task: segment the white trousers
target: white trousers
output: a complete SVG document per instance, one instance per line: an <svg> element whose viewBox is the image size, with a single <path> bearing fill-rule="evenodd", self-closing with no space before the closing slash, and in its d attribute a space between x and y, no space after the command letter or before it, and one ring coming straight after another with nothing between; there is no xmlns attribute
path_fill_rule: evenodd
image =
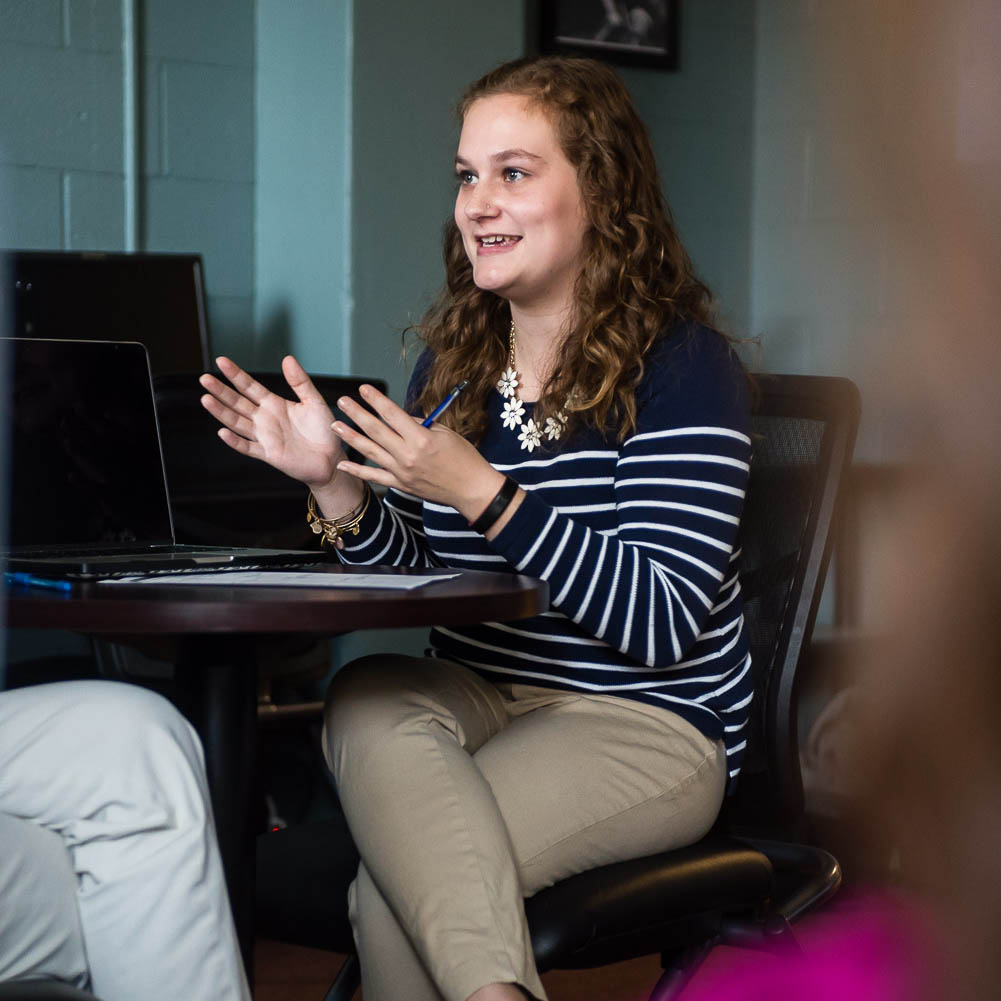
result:
<svg viewBox="0 0 1001 1001"><path fill-rule="evenodd" d="M104 1001L248 1001L249 995L230 910L213 826L201 748L194 730L165 699L140 687L104 681L83 681L45 685L0 692L0 980L55 979L92 990Z"/></svg>

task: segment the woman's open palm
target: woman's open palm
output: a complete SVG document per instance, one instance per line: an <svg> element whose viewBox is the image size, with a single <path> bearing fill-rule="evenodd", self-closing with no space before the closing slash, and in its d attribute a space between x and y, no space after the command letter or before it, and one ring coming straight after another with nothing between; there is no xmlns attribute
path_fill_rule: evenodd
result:
<svg viewBox="0 0 1001 1001"><path fill-rule="evenodd" d="M322 487L334 478L337 463L345 457L339 437L331 429L333 414L325 401L294 357L288 356L282 361L282 371L298 401L291 401L272 393L227 357L217 358L219 369L232 386L209 374L201 375L200 382L206 393L200 402L223 426L219 432L220 438L234 450L266 462L282 472L312 487Z"/></svg>

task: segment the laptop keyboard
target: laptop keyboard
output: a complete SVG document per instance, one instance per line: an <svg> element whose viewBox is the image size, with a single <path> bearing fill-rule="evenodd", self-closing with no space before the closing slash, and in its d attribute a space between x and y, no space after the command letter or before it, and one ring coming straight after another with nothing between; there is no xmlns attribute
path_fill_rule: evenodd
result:
<svg viewBox="0 0 1001 1001"><path fill-rule="evenodd" d="M241 571L258 571L304 569L327 564L329 561L322 559L310 562L306 562L299 560L280 563L224 565L203 565L182 567L174 566L166 566L156 569L149 569L138 572L101 570L93 573L82 572L76 573L66 573L64 576L74 579L88 580L103 579L122 579L133 578L137 580L168 575L236 572Z"/></svg>

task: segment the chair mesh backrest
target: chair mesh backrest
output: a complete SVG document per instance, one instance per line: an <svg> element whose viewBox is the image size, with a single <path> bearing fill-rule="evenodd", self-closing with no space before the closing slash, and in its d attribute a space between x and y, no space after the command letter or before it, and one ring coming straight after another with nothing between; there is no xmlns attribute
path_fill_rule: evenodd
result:
<svg viewBox="0 0 1001 1001"><path fill-rule="evenodd" d="M762 698L778 653L778 638L787 613L793 581L809 518L824 427L821 421L758 416L753 420L752 470L743 514L741 572L744 595L744 610L752 656L756 699L751 748L759 759L764 750L760 745ZM749 770L761 765L748 757Z"/></svg>
<svg viewBox="0 0 1001 1001"><path fill-rule="evenodd" d="M216 436L218 424L199 403L202 392L197 373L171 373L154 376L154 387L167 481L177 541L202 544L266 546L285 548L315 548L315 538L305 524L305 487L262 462L233 451ZM336 401L343 395L359 400L358 388L365 381L385 391L383 380L321 375L313 377L314 384L339 419L345 417L336 408ZM293 395L280 372L254 372L254 377L269 389L289 399ZM349 457L361 459L349 450Z"/></svg>
<svg viewBox="0 0 1001 1001"><path fill-rule="evenodd" d="M835 501L841 476L849 460L857 419L857 394L848 380L776 375L765 380L753 420L751 471L742 520L740 570L755 686L744 774L768 773L768 792L782 813L798 810L802 795L793 704L791 694L800 653L809 638L830 553Z"/></svg>
<svg viewBox="0 0 1001 1001"><path fill-rule="evenodd" d="M168 483L172 504L209 499L230 500L251 494L259 497L288 495L291 490L299 501L304 495L303 488L266 464L246 457L232 450L217 439L218 422L199 404L204 391L198 382L198 373L171 373L154 376L154 389ZM341 396L349 396L359 400L358 387L365 381L384 391L385 383L380 380L321 375L312 377L314 384L338 418L344 417L336 407L336 400ZM254 378L270 390L286 398L294 398L281 373L271 372L253 372Z"/></svg>

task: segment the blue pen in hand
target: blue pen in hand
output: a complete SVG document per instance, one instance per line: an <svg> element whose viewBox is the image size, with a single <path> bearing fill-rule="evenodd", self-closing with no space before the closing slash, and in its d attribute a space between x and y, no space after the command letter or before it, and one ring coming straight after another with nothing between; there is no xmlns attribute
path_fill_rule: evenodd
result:
<svg viewBox="0 0 1001 1001"><path fill-rule="evenodd" d="M452 389L446 397L432 412L422 423L422 427L430 427L435 420L451 405L468 384L468 380L462 380Z"/></svg>
<svg viewBox="0 0 1001 1001"><path fill-rule="evenodd" d="M7 584L49 589L69 592L72 588L72 583L65 580L57 580L38 577L32 574L20 572L4 572L4 579Z"/></svg>

